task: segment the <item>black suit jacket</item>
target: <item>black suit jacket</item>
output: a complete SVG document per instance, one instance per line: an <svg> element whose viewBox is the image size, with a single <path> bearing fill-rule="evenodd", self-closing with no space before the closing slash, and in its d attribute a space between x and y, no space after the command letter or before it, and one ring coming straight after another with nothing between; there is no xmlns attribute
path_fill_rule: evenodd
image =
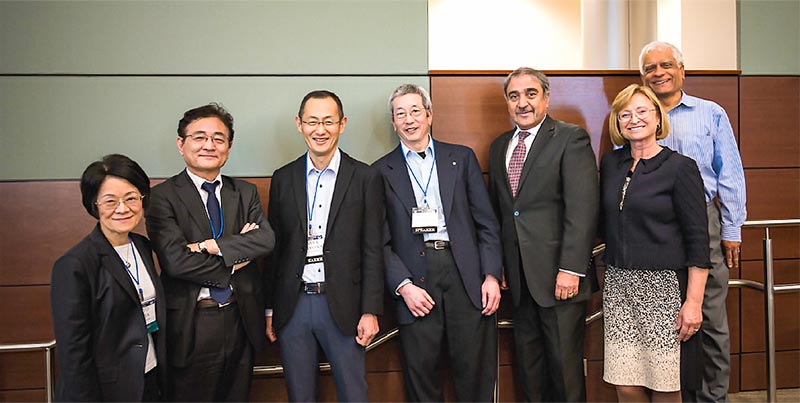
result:
<svg viewBox="0 0 800 403"><path fill-rule="evenodd" d="M56 261L52 271L51 290L51 302L59 371L55 394L56 401L140 401L144 388L144 370L148 345L147 330L138 294L119 256L97 226L89 235ZM131 232L130 236L142 259L139 275L149 275L156 290L156 316L160 330L153 333L162 390L166 382L166 303L163 289L155 268L149 243L145 237Z"/></svg>
<svg viewBox="0 0 800 403"><path fill-rule="evenodd" d="M471 149L463 146L434 141L434 148L440 195L452 253L466 291L475 308L481 309L481 286L486 275L492 275L501 280L501 258L500 229L491 204L477 159ZM412 208L417 207L412 182L404 159L402 146L396 148L373 164L383 175L387 206L386 243L384 250L387 272L387 288L397 301L398 323L407 324L415 320L402 298L397 297L394 291L403 280L410 278L415 285L425 289L424 277L427 271L423 236L411 232Z"/></svg>
<svg viewBox="0 0 800 403"><path fill-rule="evenodd" d="M184 171L153 188L146 217L147 229L162 268L162 279L167 296L168 318L171 324L168 336L170 364L179 367L188 365L187 360L193 348L194 320L197 299L201 287L227 287L232 284L246 333L256 351L262 351L266 345L263 297L261 292L262 276L260 268L255 264L250 264L231 275L232 266L238 263L247 262L270 253L274 246L274 234L264 216L256 188L253 184L222 175L221 204L224 222L223 233L216 241L223 256L192 252L187 248L187 244L213 238L210 223L200 195L187 173ZM243 234L239 233L245 223L257 223L260 228Z"/></svg>
<svg viewBox="0 0 800 403"><path fill-rule="evenodd" d="M505 164L506 152L514 130L502 134L491 144L489 191L501 222L505 271L515 304L519 305L521 289L521 271L523 269L529 291L538 305L549 308L558 304L585 301L591 295L589 278L581 278L578 296L564 301L555 300L555 280L560 268L587 275L598 218L599 198L597 165L587 132L578 126L555 120L547 116L543 122L524 163L516 197L512 197Z"/></svg>
<svg viewBox="0 0 800 403"><path fill-rule="evenodd" d="M341 160L335 183L324 242L325 294L329 308L336 323L343 334L356 336L358 322L362 314L382 314L384 267L382 251L382 227L385 215L382 181L377 171L340 151ZM275 171L271 181L269 211L269 219L276 233L276 251L268 261L269 276L264 288L268 290L268 306L273 309L273 325L276 331L286 324L293 314L299 296L307 248L308 221L306 191L306 154Z"/></svg>

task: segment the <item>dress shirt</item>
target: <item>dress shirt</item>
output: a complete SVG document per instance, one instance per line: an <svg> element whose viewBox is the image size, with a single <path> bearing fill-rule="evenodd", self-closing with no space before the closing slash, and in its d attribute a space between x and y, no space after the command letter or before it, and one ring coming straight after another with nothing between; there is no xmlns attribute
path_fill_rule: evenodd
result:
<svg viewBox="0 0 800 403"><path fill-rule="evenodd" d="M507 170L509 166L514 149L518 143L519 135L520 131L525 131L530 134L525 138L524 142L526 146L525 155L525 161L529 153L535 138L539 131L544 120L544 118L539 124L532 128L528 130L523 130L518 127L517 128L509 143L506 154L505 162L505 166Z"/></svg>
<svg viewBox="0 0 800 403"><path fill-rule="evenodd" d="M714 102L694 97L683 93L680 102L668 114L671 131L668 137L659 141L659 143L695 160L699 168L704 185L705 199L708 204L716 197L721 205L721 239L732 241L741 241L741 228L746 218L746 198L745 181L742 164L735 137L728 117L724 109Z"/></svg>
<svg viewBox="0 0 800 403"><path fill-rule="evenodd" d="M322 242L324 243L331 203L341 159L341 155L338 147L327 167L322 170L315 168L307 152L306 157L307 176L306 181L306 197L307 215L313 211L308 222L311 226L311 233L315 236L322 236ZM301 280L312 283L325 281L324 263L305 264Z"/></svg>
<svg viewBox="0 0 800 403"><path fill-rule="evenodd" d="M438 211L438 231L434 233L424 233L423 236L424 241L438 240L449 241L445 219L442 207L442 203L440 194L437 169L435 166L435 152L432 139L429 134L428 145L424 151L426 156L424 159L416 152L411 150L402 143L400 144L406 160L409 178L416 200L417 207L423 206L426 200L429 207ZM430 183L427 190L427 196L422 192L428 182L430 176Z"/></svg>
<svg viewBox="0 0 800 403"><path fill-rule="evenodd" d="M203 206L206 211L206 215L208 216L208 212L206 206L208 198L208 193L204 190L202 188L203 183L208 182L203 178L199 177L187 169L186 171L193 184L201 197ZM221 173L218 173L217 177L212 182L219 182L215 189L215 194L220 206L220 211L222 211L221 189L223 185L223 182L221 178ZM197 300L211 298L209 287L201 287ZM222 256L222 251L218 250L217 256ZM209 226L211 225L209 220Z"/></svg>
<svg viewBox="0 0 800 403"><path fill-rule="evenodd" d="M113 247L124 263L130 263L130 268L128 268L128 273L130 280L137 292L141 287L142 293L142 297L145 301L156 298L156 290L143 261L141 255L131 241L129 244ZM146 373L157 366L157 360L154 342L151 332L147 334L148 342L148 346L144 371ZM139 284L137 285L134 277L138 278ZM154 303L166 303L163 301L157 301ZM153 310L155 313L155 306Z"/></svg>
<svg viewBox="0 0 800 403"><path fill-rule="evenodd" d="M530 134L523 140L526 146L525 155L525 161L531 149L536 136L542 125L544 118L539 124L528 130L522 130L518 126L508 145L505 158L505 164L506 170L508 170L513 152L518 142L520 132L526 131ZM574 275L581 277L585 277L585 275L580 273L574 272L563 268L559 268L559 271Z"/></svg>

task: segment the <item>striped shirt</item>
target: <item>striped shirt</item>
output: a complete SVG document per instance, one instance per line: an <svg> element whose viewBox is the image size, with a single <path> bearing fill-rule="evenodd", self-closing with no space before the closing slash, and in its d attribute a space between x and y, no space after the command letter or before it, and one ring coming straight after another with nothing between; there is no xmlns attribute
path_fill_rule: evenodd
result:
<svg viewBox="0 0 800 403"><path fill-rule="evenodd" d="M721 239L741 242L741 228L746 218L746 194L744 172L738 148L729 118L723 108L714 102L691 96L683 93L680 102L668 114L671 131L668 137L659 141L659 143L695 160L698 166L704 183L705 199L708 204L716 197L721 204Z"/></svg>

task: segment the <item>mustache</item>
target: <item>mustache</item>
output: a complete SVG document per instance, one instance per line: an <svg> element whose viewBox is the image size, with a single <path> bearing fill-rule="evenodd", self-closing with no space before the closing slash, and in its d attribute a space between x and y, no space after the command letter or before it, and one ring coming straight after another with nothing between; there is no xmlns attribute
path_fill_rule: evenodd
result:
<svg viewBox="0 0 800 403"><path fill-rule="evenodd" d="M517 109L516 112L517 114L528 113L528 112L535 113L535 109L531 107L527 108Z"/></svg>

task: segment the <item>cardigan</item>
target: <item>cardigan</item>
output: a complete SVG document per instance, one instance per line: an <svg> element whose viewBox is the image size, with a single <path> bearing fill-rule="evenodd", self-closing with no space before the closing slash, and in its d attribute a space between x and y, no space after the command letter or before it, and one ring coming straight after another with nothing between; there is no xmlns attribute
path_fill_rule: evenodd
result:
<svg viewBox="0 0 800 403"><path fill-rule="evenodd" d="M629 144L622 148L605 153L601 163L601 234L606 241L605 263L619 268L651 270L684 270L691 266L710 268L710 257L707 209L704 197L703 184L697 165L693 160L665 147L651 159L641 159L634 172L629 173L633 161ZM623 195L623 188L628 175L630 181Z"/></svg>

